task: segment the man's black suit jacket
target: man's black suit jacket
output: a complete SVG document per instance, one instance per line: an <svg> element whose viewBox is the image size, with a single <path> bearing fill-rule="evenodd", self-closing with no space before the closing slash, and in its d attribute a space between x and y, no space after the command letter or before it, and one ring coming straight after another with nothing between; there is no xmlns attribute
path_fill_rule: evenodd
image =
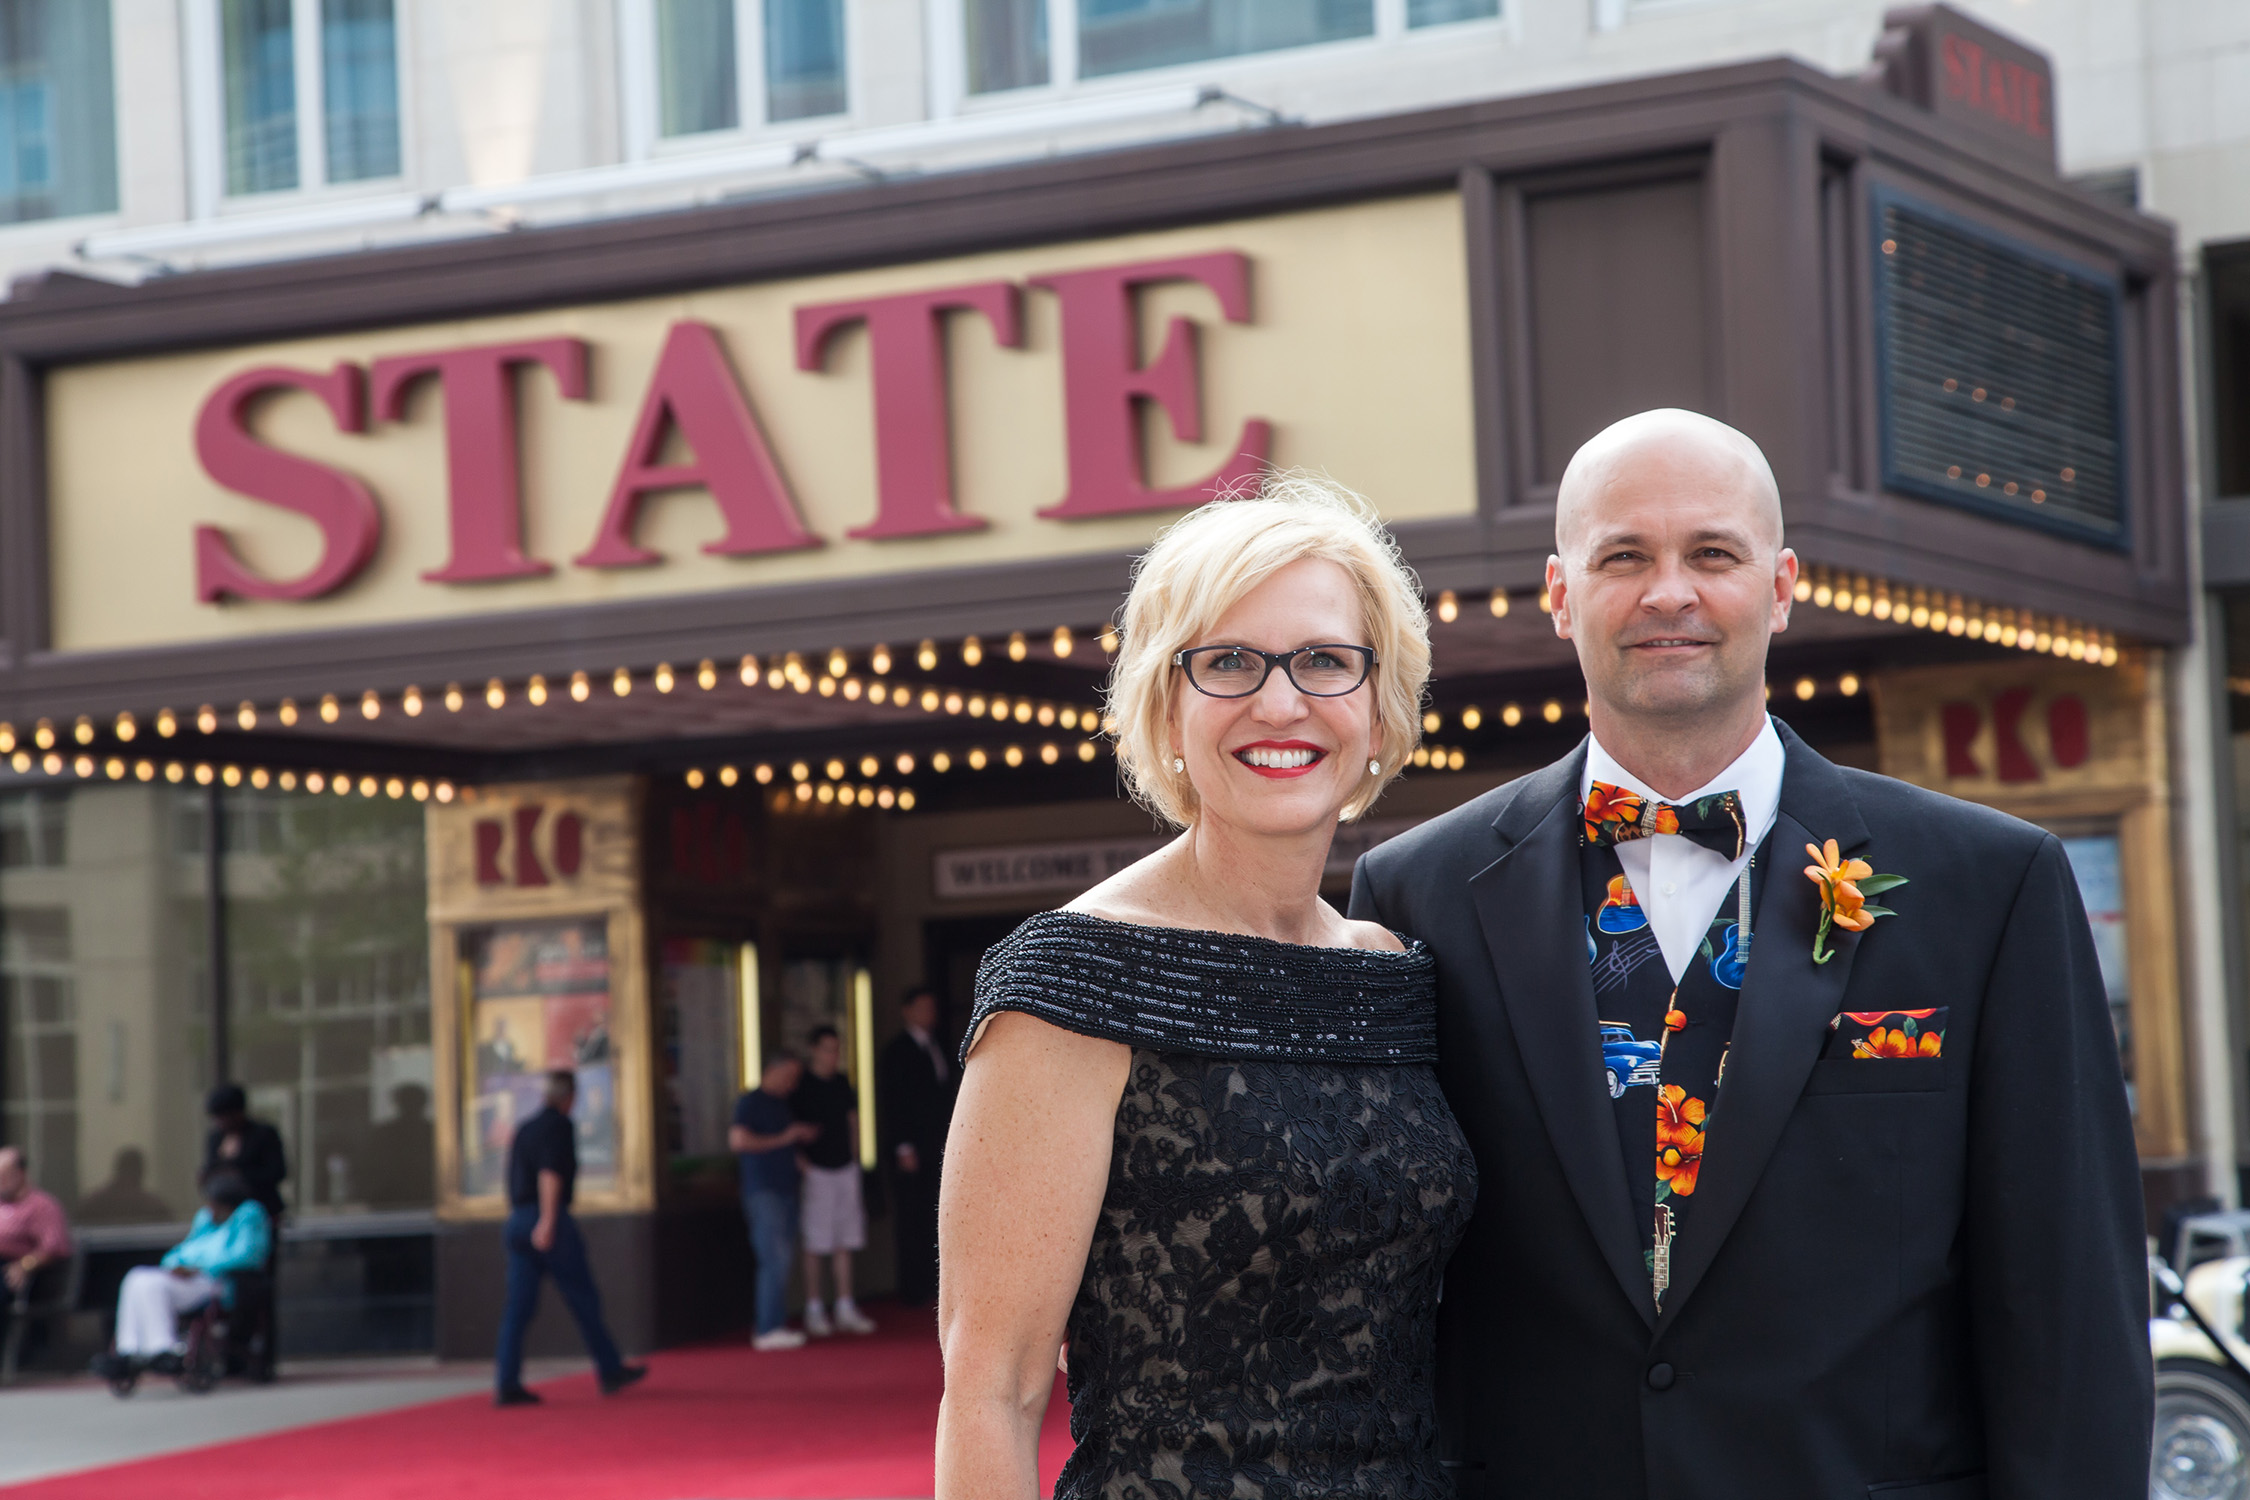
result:
<svg viewBox="0 0 2250 1500"><path fill-rule="evenodd" d="M1358 864L1350 911L1425 941L1438 959L1440 1079L1480 1164L1479 1204L1446 1276L1438 1330L1441 1438L1465 1500L1846 1500L2136 1500L2146 1493L2152 1407L2143 1224L2135 1147L2103 985L2074 876L2056 839L2016 819L1827 761L1785 729L1786 772L1727 1071L1661 1317L1654 1310L1600 1054L1577 875L1583 750L1375 848ZM1881 899L1897 912L1813 964L1819 893L1802 873L1804 844L1827 840L1909 882ZM1941 1059L1821 1059L1837 1013L1949 1007Z"/></svg>
<svg viewBox="0 0 2250 1500"><path fill-rule="evenodd" d="M947 1080L940 1082L930 1056L909 1033L902 1032L885 1045L878 1064L879 1119L886 1158L894 1159L897 1145L913 1145L927 1167L934 1167L949 1130L956 1076L950 1068Z"/></svg>

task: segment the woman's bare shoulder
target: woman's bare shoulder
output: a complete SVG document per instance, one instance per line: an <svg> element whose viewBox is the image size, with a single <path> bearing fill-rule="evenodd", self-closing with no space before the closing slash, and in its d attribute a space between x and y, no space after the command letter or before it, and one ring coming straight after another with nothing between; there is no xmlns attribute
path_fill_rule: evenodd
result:
<svg viewBox="0 0 2250 1500"><path fill-rule="evenodd" d="M1406 946L1394 932L1380 923L1348 919L1344 920L1353 946L1363 949L1380 951L1403 952Z"/></svg>

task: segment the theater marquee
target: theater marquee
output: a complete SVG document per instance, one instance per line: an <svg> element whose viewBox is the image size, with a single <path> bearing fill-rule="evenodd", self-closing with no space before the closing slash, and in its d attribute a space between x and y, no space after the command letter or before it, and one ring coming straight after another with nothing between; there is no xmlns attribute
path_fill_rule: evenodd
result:
<svg viewBox="0 0 2250 1500"><path fill-rule="evenodd" d="M54 372L48 392L54 647L64 651L116 649L1115 551L1145 543L1165 515L1270 463L1313 466L1373 495L1394 519L1469 513L1476 504L1461 208L1450 193L672 296L80 366Z"/></svg>

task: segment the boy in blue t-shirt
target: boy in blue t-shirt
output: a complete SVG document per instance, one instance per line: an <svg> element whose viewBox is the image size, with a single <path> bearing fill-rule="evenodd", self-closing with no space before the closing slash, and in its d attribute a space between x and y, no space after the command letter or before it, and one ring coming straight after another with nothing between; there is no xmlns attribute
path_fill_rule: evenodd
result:
<svg viewBox="0 0 2250 1500"><path fill-rule="evenodd" d="M791 1264L796 1252L799 1182L798 1147L817 1137L819 1126L794 1120L788 1101L803 1074L799 1059L787 1052L774 1052L766 1058L759 1088L743 1093L736 1102L727 1142L738 1159L742 1197L756 1263L756 1322L752 1345L761 1352L801 1348L807 1335L787 1326L787 1287Z"/></svg>

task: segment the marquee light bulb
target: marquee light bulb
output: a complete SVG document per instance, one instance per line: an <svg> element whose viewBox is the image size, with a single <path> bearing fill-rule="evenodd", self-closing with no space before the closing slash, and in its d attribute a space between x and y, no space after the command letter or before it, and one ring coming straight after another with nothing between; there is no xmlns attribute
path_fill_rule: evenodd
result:
<svg viewBox="0 0 2250 1500"><path fill-rule="evenodd" d="M528 680L526 686L526 698L533 707L544 706L549 696L549 688L546 680L542 674L533 674Z"/></svg>
<svg viewBox="0 0 2250 1500"><path fill-rule="evenodd" d="M947 772L951 769L952 759L949 753L941 750L933 753L930 763L933 770L938 773L942 774Z"/></svg>
<svg viewBox="0 0 2250 1500"><path fill-rule="evenodd" d="M676 677L670 664L660 662L653 675L653 681L659 693L669 694L676 684Z"/></svg>
<svg viewBox="0 0 2250 1500"><path fill-rule="evenodd" d="M570 695L574 701L582 703L589 699L591 692L590 680L587 673L581 670L572 672L570 683Z"/></svg>
<svg viewBox="0 0 2250 1500"><path fill-rule="evenodd" d="M381 699L375 691L369 690L363 694L360 706L360 710L364 718L371 721L379 717L382 709Z"/></svg>
<svg viewBox="0 0 2250 1500"><path fill-rule="evenodd" d="M1441 623L1451 624L1458 619L1459 607L1457 596L1453 590L1445 590L1440 592L1433 611Z"/></svg>
<svg viewBox="0 0 2250 1500"><path fill-rule="evenodd" d="M865 778L872 778L880 773L880 761L873 754L863 756L859 764L860 774Z"/></svg>
<svg viewBox="0 0 2250 1500"><path fill-rule="evenodd" d="M401 708L410 717L418 717L423 712L425 705L424 697L418 685L409 685L401 694Z"/></svg>
<svg viewBox="0 0 2250 1500"><path fill-rule="evenodd" d="M1077 751L1077 758L1084 763L1091 763L1095 758L1097 753L1095 744L1090 740L1080 741Z"/></svg>
<svg viewBox="0 0 2250 1500"><path fill-rule="evenodd" d="M506 689L504 683L496 677L489 680L484 690L484 700L489 708L495 710L501 709L507 701Z"/></svg>
<svg viewBox="0 0 2250 1500"><path fill-rule="evenodd" d="M877 675L884 675L890 671L892 664L890 648L885 644L877 644L870 653L870 670Z"/></svg>
<svg viewBox="0 0 2250 1500"><path fill-rule="evenodd" d="M91 743L95 735L94 727L91 718L81 715L74 722L73 735L78 744L85 745Z"/></svg>
<svg viewBox="0 0 2250 1500"><path fill-rule="evenodd" d="M935 669L938 659L938 653L934 641L925 638L916 647L916 661L919 668L926 672Z"/></svg>
<svg viewBox="0 0 2250 1500"><path fill-rule="evenodd" d="M1460 717L1463 730L1474 731L1480 728L1483 718L1481 710L1472 704L1463 710Z"/></svg>
<svg viewBox="0 0 2250 1500"><path fill-rule="evenodd" d="M114 735L121 742L129 743L137 737L138 726L134 715L129 712L120 712L116 717L113 728ZM3 748L13 750L14 735L11 728L5 735L6 744Z"/></svg>
<svg viewBox="0 0 2250 1500"><path fill-rule="evenodd" d="M731 788L739 782L740 774L735 766L728 764L721 767L718 773L718 779L722 786Z"/></svg>
<svg viewBox="0 0 2250 1500"><path fill-rule="evenodd" d="M911 753L901 752L896 757L894 763L897 773L903 776L912 774L915 768L915 758Z"/></svg>
<svg viewBox="0 0 2250 1500"><path fill-rule="evenodd" d="M633 687L633 681L630 671L621 666L612 675L611 686L614 696L621 698L629 696Z"/></svg>
<svg viewBox="0 0 2250 1500"><path fill-rule="evenodd" d="M1021 767L1024 759L1024 754L1020 746L1010 745L1004 749L1003 757L1006 764L1011 768Z"/></svg>
<svg viewBox="0 0 2250 1500"><path fill-rule="evenodd" d="M1057 626L1053 633L1050 644L1054 654L1059 658L1066 658L1070 656L1075 646L1075 639L1070 629L1066 626Z"/></svg>
<svg viewBox="0 0 2250 1500"><path fill-rule="evenodd" d="M710 691L715 688L718 678L717 670L713 661L707 658L699 661L696 672L696 681L700 690Z"/></svg>
<svg viewBox="0 0 2250 1500"><path fill-rule="evenodd" d="M1491 591L1489 599L1489 612L1495 618L1504 618L1508 614L1510 603L1507 591L1503 588L1496 588Z"/></svg>
<svg viewBox="0 0 2250 1500"><path fill-rule="evenodd" d="M458 683L449 682L445 687L442 700L447 711L458 713L465 704L465 695ZM323 714L326 717L326 707L324 703Z"/></svg>
<svg viewBox="0 0 2250 1500"><path fill-rule="evenodd" d="M1015 631L1010 634L1007 645L1007 655L1012 662L1020 662L1026 659L1028 648L1023 631Z"/></svg>
<svg viewBox="0 0 2250 1500"><path fill-rule="evenodd" d="M738 666L738 677L744 686L757 687L761 679L760 666L755 654L745 654L740 659Z"/></svg>
<svg viewBox="0 0 2250 1500"><path fill-rule="evenodd" d="M51 750L55 743L55 733L50 720L42 718L37 723L34 735L34 742L42 750Z"/></svg>
<svg viewBox="0 0 2250 1500"><path fill-rule="evenodd" d="M196 725L199 732L207 735L215 733L218 726L218 719L215 711L209 704L198 707Z"/></svg>
<svg viewBox="0 0 2250 1500"><path fill-rule="evenodd" d="M961 647L961 658L965 664L974 667L980 665L983 658L983 647L979 637L972 635L965 638Z"/></svg>
<svg viewBox="0 0 2250 1500"><path fill-rule="evenodd" d="M324 723L335 724L340 717L340 706L335 694L326 694L320 699L319 714Z"/></svg>

